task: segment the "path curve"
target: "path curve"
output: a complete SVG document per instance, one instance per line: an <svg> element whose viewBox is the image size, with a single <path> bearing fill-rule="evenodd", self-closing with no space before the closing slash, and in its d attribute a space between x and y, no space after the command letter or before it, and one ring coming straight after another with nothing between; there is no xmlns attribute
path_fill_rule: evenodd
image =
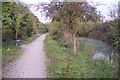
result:
<svg viewBox="0 0 120 80"><path fill-rule="evenodd" d="M44 34L42 35L35 40L31 43L26 45L24 45L20 46L26 50L24 51L22 57L21 55L20 59L16 60L16 61L11 63L5 67L3 67L3 78L46 78L46 69L45 62L46 58L44 50L44 41L47 34Z"/></svg>

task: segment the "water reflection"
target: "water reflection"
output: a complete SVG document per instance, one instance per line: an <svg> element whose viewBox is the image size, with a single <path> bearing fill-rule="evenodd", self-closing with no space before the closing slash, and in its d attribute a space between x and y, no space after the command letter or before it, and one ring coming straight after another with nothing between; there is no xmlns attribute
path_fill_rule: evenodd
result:
<svg viewBox="0 0 120 80"><path fill-rule="evenodd" d="M89 38L84 37L80 37L79 40L80 44L82 44L85 50L86 48L86 50L92 47L93 48L93 52L94 56L93 54L93 59L102 59L105 58L108 62L109 58L110 54L111 54L113 49L112 48L111 46L110 46L106 43L102 41Z"/></svg>

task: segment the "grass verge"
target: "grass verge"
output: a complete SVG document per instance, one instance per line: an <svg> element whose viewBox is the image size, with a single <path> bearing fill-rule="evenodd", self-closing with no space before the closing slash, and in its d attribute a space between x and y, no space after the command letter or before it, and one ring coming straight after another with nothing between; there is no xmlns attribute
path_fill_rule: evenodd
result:
<svg viewBox="0 0 120 80"><path fill-rule="evenodd" d="M19 57L22 53L23 52L22 48L18 47L20 46L14 46L16 45L12 42L8 42L10 43L3 43L2 50L2 65L5 66L7 65L5 64L7 64L19 58Z"/></svg>
<svg viewBox="0 0 120 80"><path fill-rule="evenodd" d="M5 65L13 61L14 61L19 58L20 58L20 57L22 54L24 50L19 46L15 46L15 45L14 41L12 41L8 43L2 43L2 65L5 66L7 66ZM41 35L34 35L34 36L26 38L27 39L22 40L22 44L26 44L30 43L39 36Z"/></svg>
<svg viewBox="0 0 120 80"><path fill-rule="evenodd" d="M40 34L38 35L34 35L31 37L25 38L22 42L22 44L27 44L31 42L35 39L40 36Z"/></svg>
<svg viewBox="0 0 120 80"><path fill-rule="evenodd" d="M51 78L116 78L117 76L117 72L116 68L114 68L104 60L99 60L95 62L92 58L92 57L88 52L83 49L78 49L77 54L73 55L71 52L71 48L67 47L64 46L59 43L55 40L54 39L52 36L48 35L45 41L45 49L47 57L47 69L48 77Z"/></svg>

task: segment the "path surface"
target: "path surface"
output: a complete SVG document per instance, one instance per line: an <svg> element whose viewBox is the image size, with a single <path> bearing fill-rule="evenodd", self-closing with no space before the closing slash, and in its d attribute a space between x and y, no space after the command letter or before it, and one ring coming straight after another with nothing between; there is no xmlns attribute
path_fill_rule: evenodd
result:
<svg viewBox="0 0 120 80"><path fill-rule="evenodd" d="M47 34L45 34L39 37L31 43L26 45L22 45L21 47L25 49L25 50L22 56L16 61L12 63L11 63L7 66L3 68L3 78L44 78L46 77L46 73L45 58L46 60L44 49L44 41Z"/></svg>

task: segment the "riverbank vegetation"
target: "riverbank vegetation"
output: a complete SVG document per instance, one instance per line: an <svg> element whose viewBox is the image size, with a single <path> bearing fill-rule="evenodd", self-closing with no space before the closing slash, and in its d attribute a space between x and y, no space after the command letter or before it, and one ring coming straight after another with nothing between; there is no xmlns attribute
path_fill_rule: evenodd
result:
<svg viewBox="0 0 120 80"><path fill-rule="evenodd" d="M49 35L48 35L45 41L45 49L48 60L47 63L47 68L48 76L49 78L53 77L54 78L116 78L118 77L117 73L117 69L118 65L117 66L115 63L113 68L113 64L108 64L104 59L102 60L97 60L96 63L93 59L92 54L93 50L91 49L90 49L86 51L83 47L79 47L77 51L77 54L75 55L71 53L71 49L73 48L67 47L66 47L60 43L55 40L53 36Z"/></svg>
<svg viewBox="0 0 120 80"><path fill-rule="evenodd" d="M118 57L119 57L117 53L111 52L109 57L110 63L110 64L107 63L103 60L99 60L95 62L94 61L92 58L92 57L94 53L94 48L92 51L93 46L90 46L88 52L84 49L82 45L77 43L77 37L88 37L89 34L95 35L96 36L90 38L95 38L104 42L108 42L106 41L109 40L108 43L109 45L109 41L112 41L112 45L115 44L114 47L116 50L118 49L119 41L117 38L119 38L118 28L116 24L115 26L114 23L115 19L112 21L103 22L103 15L96 11L96 6L92 6L86 2L66 2L62 1L64 2L52 2L49 4L42 4L44 11L46 14L46 16L49 16L52 20L50 24L48 24L48 29L50 33L50 36L48 36L45 42L46 46L45 47L46 53L47 51L48 61L48 77L55 77L59 78L62 77L66 77L83 78L81 77L88 78L111 78L118 77L119 72L118 67L119 69L118 61ZM105 37L109 35L111 37L107 37L107 38ZM93 30L95 30L96 31L92 33ZM115 61L113 60L114 58L115 60ZM116 63L114 64L111 63ZM117 45L116 43L117 41Z"/></svg>

